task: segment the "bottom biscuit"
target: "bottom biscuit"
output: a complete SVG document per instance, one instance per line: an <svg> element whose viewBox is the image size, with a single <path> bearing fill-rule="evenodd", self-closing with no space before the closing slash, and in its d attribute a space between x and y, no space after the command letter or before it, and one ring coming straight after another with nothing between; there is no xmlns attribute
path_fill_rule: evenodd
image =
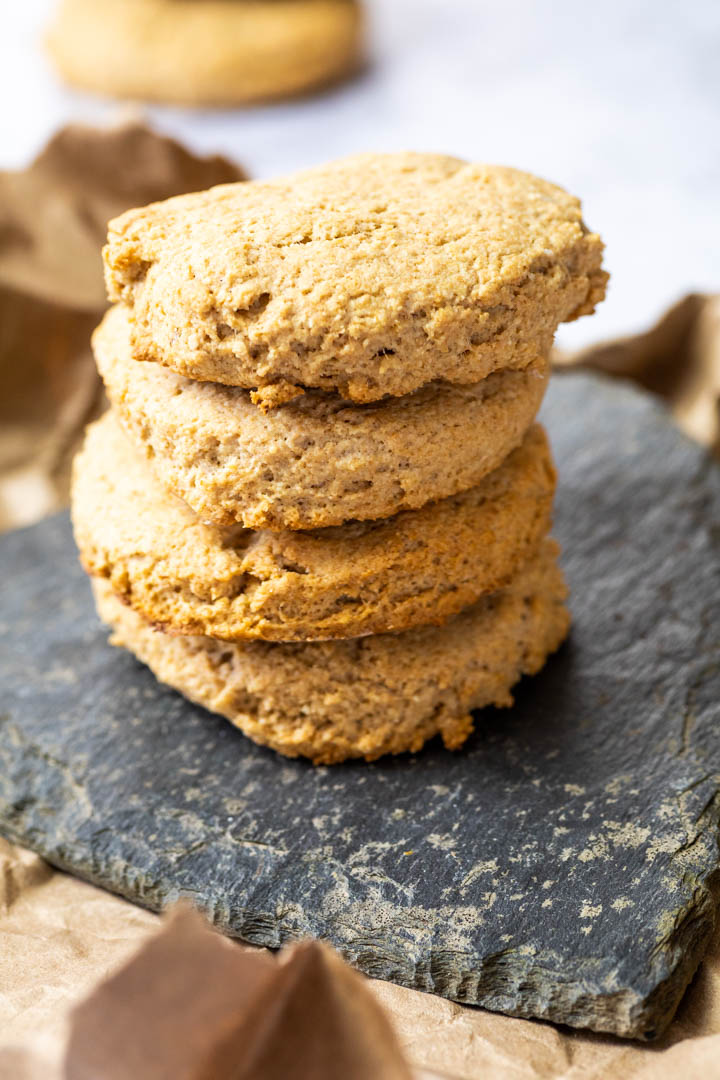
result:
<svg viewBox="0 0 720 1080"><path fill-rule="evenodd" d="M567 588L557 562L558 546L549 539L506 589L484 598L443 625L350 640L293 644L257 642L233 644L206 637L179 637L157 631L115 596L106 580L93 579L99 616L115 630L111 642L126 647L160 679L202 706L227 718L253 740L290 757L305 756L320 765L361 757L371 761L385 754L419 750L427 740L440 733L447 748L459 748L473 730L471 710L491 705L508 707L513 701L510 688L524 675L535 674L567 635L570 619L565 603Z"/></svg>

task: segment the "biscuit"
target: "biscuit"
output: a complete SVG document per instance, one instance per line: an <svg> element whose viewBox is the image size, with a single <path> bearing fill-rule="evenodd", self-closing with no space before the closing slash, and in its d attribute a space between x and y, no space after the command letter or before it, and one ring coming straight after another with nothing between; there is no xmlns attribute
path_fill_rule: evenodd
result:
<svg viewBox="0 0 720 1080"><path fill-rule="evenodd" d="M70 83L82 89L105 95L196 106L243 104L304 93L352 73L358 67L362 52L362 22L360 5L352 0L163 0L63 0L47 45L61 74Z"/></svg>
<svg viewBox="0 0 720 1080"><path fill-rule="evenodd" d="M555 474L546 437L540 425L532 428L522 445L494 472L471 491L377 522L355 523L311 532L261 532L235 527L226 530L202 524L182 500L164 490L145 460L133 449L111 411L89 429L84 447L74 463L73 520L82 562L90 575L109 579L112 589L150 622L176 632L229 640L297 641L355 637L444 621L482 596L504 586L534 553L549 530Z"/></svg>
<svg viewBox="0 0 720 1080"><path fill-rule="evenodd" d="M326 765L359 756L371 760L388 753L419 750L426 741L439 733L450 750L461 746L473 729L472 709L513 704L511 689L522 676L536 673L565 637L569 625L564 578L556 563L557 544L548 540L505 590L483 599L444 625L344 641L298 644L247 643L230 645L207 637L181 637L158 632L113 594L110 582L93 579L99 615L115 630L111 641L128 649L151 669L156 677L207 708L226 717L253 740L289 756L304 756Z"/></svg>
<svg viewBox="0 0 720 1080"><path fill-rule="evenodd" d="M132 350L136 359L156 361L190 378L262 390L266 406L309 387L335 391L356 403L403 395L439 379L458 384L475 384L497 369L522 369L549 350L558 323L591 312L604 295L607 274L601 270L602 242L582 222L579 201L554 185L510 168L468 164L451 157L403 153L358 155L282 179L222 186L131 211L112 221L104 254L110 298L125 303L132 312Z"/></svg>
<svg viewBox="0 0 720 1080"><path fill-rule="evenodd" d="M163 483L186 501L202 519L222 526L238 522L248 527L277 530L317 528L390 516L475 486L519 444L537 412L546 387L548 362L540 358L523 372L499 372L473 386L431 385L410 395L356 407L334 395L314 390L265 414L252 403L247 390L191 381L155 364L139 364L131 358L127 314L120 305L109 312L94 338L96 359L110 399L128 433L149 458Z"/></svg>

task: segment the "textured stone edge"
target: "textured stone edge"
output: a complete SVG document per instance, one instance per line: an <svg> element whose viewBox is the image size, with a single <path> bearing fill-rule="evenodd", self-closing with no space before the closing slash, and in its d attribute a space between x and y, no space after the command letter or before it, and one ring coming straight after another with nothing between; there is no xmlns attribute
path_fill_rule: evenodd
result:
<svg viewBox="0 0 720 1080"><path fill-rule="evenodd" d="M392 936L369 933L354 943L327 939L353 967L372 978L386 980L415 990L433 993L461 1004L480 1007L514 1017L543 1020L600 1033L647 1041L657 1038L666 1030L711 941L720 895L720 866L696 878L691 906L686 907L667 935L672 954L668 975L645 998L631 988L605 995L592 994L583 984L564 977L551 954L529 957L516 948L488 959L480 970L469 965L467 954L450 949L430 948L425 958L414 963L397 950ZM108 861L94 859L90 851L86 862L65 852L64 845L45 845L32 839L3 819L3 834L12 841L30 847L56 868L157 913L184 896L192 901L222 933L250 944L274 949L309 936L287 925L276 913L230 908L226 902L211 895L200 901L196 892L164 891L158 884L116 857ZM707 830L720 827L720 792L703 813ZM508 988L506 996L486 986L504 967ZM513 987L521 987L527 1003L519 1009ZM550 976L556 985L551 994L540 991ZM0 816L4 819L7 806L0 808Z"/></svg>

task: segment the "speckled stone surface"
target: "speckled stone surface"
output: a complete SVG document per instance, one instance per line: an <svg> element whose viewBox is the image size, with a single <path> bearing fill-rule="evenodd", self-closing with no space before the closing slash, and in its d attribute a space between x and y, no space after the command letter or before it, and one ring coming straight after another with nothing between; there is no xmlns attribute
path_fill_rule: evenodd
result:
<svg viewBox="0 0 720 1080"><path fill-rule="evenodd" d="M555 530L564 545L575 623L571 639L540 676L522 686L514 711L485 711L466 751L451 755L434 745L418 756L324 769L287 761L252 745L231 728L162 687L130 656L110 648L93 610L64 515L0 541L0 831L63 867L154 909L189 894L223 929L246 940L274 946L309 933L329 940L366 973L504 1012L647 1038L662 1031L703 953L713 922L712 878L720 866L717 841L720 812L720 523L720 469L674 429L661 410L636 392L586 376L568 375L554 380L545 411L561 471Z"/></svg>

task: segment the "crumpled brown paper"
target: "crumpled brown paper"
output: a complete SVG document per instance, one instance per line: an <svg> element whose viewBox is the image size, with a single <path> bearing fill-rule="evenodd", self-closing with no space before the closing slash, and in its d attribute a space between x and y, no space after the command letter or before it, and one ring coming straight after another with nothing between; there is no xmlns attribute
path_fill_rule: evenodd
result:
<svg viewBox="0 0 720 1080"><path fill-rule="evenodd" d="M198 159L172 140L157 135L137 122L106 130L71 125L59 132L26 171L0 173L0 529L30 523L63 506L67 499L69 465L84 426L101 409L102 391L89 348L89 336L106 305L100 252L109 218L129 208L180 193L244 178L243 171L223 158Z"/></svg>
<svg viewBox="0 0 720 1080"><path fill-rule="evenodd" d="M581 368L631 380L665 400L679 426L691 437L709 447L716 455L720 456L720 295L694 294L688 295L677 303L647 332L615 341L592 346L574 354L555 356L555 369Z"/></svg>
<svg viewBox="0 0 720 1080"><path fill-rule="evenodd" d="M98 311L107 306L101 258L109 219L128 208L247 177L242 169L221 156L198 158L172 139L157 134L137 120L102 129L73 124L60 130L26 170L0 173L0 284L73 310Z"/></svg>
<svg viewBox="0 0 720 1080"><path fill-rule="evenodd" d="M174 910L161 933L150 939L129 963L99 986L72 1014L64 1068L66 1080L135 1080L138 1076L161 1080L325 1080L410 1080L410 1073L385 1013L367 989L363 977L351 970L330 947L311 941L294 944L275 957L266 951L243 949L211 930L200 916L187 906Z"/></svg>
<svg viewBox="0 0 720 1080"><path fill-rule="evenodd" d="M237 178L240 172L223 160L197 161L176 145L134 125L104 136L78 128L63 131L25 174L0 174L0 528L37 520L66 500L68 462L86 419L99 407L99 388L87 341L105 303L98 255L106 218L131 205ZM63 1055L78 1051L78 1024L84 1014L97 1027L126 976L95 989L143 946L153 957L152 937L162 925L156 916L50 868L39 858L0 840L0 1080L60 1080ZM720 1077L720 937L705 960L665 1038L653 1046L637 1045L484 1012L383 982L361 982L390 1015L408 1060L417 1068L461 1080L666 1080ZM633 380L665 400L687 433L718 450L720 443L720 297L690 295L673 308L654 330L557 360L559 369L577 365ZM197 963L190 963L172 982L183 1006L197 994ZM69 1010L85 998L92 1003L74 1017L74 1036L69 1040ZM173 963L180 964L186 943L182 922L171 931L181 938ZM152 1005L145 1002L136 1022L153 1027ZM92 1075L116 1080L104 1060ZM357 1029L380 1022L366 1014L357 1018ZM227 942L222 957L247 951ZM136 1069L137 1080L149 1075Z"/></svg>
<svg viewBox="0 0 720 1080"><path fill-rule="evenodd" d="M21 1027L43 1031L35 1001L45 993L54 998L58 980L72 984L70 999L85 995L55 1032L46 1029L37 1049L9 1048L0 1051L0 1079L38 1076L48 1080L246 1080L332 1080L410 1080L411 1075L385 1013L368 988L369 981L349 968L331 949L316 942L299 943L274 956L264 950L241 947L218 935L190 906L179 905L164 922L140 912L127 919L126 904L54 872L38 858L0 841L1 903L4 908L2 935L10 945L0 961L3 985L12 969ZM76 919L89 953L120 958L138 939L142 948L91 989L86 978L77 981L78 942L72 929ZM51 944L60 924L66 927L56 962L46 966L35 942ZM31 979L43 973L45 989L35 994ZM74 903L70 908L67 884L73 885ZM9 1005L6 1000L0 1008L0 1022ZM63 1068L58 1059L64 1043Z"/></svg>

